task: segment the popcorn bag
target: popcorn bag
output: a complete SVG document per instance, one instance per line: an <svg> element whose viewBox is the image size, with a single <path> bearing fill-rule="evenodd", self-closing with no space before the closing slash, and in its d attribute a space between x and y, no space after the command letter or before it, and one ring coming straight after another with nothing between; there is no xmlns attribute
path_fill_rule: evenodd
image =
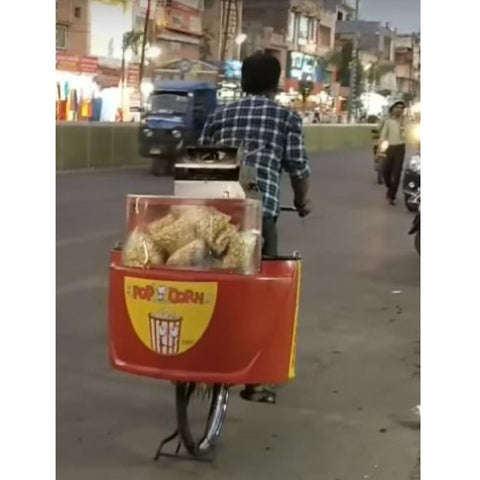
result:
<svg viewBox="0 0 480 480"><path fill-rule="evenodd" d="M128 235L125 243L122 249L122 261L125 266L140 268L148 268L156 266L162 266L164 263L164 256L161 251L156 248L154 238L151 233L146 227L146 223L145 216L148 210L148 202L140 203L140 198L137 198L134 206L135 212L136 223L133 229Z"/></svg>
<svg viewBox="0 0 480 480"><path fill-rule="evenodd" d="M183 199L176 197L150 197L128 196L127 223L129 230L122 252L123 265L134 268L179 268L209 270L221 269L243 274L254 274L259 270L261 245L261 203L256 200L201 200Z"/></svg>

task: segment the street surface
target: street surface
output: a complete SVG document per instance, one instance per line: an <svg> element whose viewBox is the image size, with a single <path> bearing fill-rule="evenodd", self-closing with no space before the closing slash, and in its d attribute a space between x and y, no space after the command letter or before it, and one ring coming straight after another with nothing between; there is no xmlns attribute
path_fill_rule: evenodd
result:
<svg viewBox="0 0 480 480"><path fill-rule="evenodd" d="M299 248L305 260L300 314L296 381L281 389L278 404L274 407L243 402L234 389L216 461L210 464L164 459L155 464L152 459L160 440L174 430L174 389L169 383L121 374L110 369L107 352L107 302L109 250L121 236L125 218L125 193L170 193L173 187L168 180L150 177L145 170L65 174L57 175L57 466L58 480L185 480L195 478L201 480L418 480L419 422L412 409L420 403L419 382L419 345L420 261L408 232L413 218L399 198L397 207L387 206L383 187L375 184L370 150L325 152L312 157L312 200L316 211L304 223L293 214L283 214L280 221L281 252L287 253ZM290 189L285 184L283 204L291 203Z"/></svg>

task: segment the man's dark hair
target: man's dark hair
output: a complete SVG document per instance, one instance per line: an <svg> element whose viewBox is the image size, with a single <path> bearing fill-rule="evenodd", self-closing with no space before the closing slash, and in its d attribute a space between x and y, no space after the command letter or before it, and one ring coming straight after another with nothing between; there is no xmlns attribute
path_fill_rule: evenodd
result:
<svg viewBox="0 0 480 480"><path fill-rule="evenodd" d="M262 52L258 52L248 57L243 61L242 70L242 89L248 94L264 94L276 91L278 87L281 71L281 66L279 61L273 56Z"/></svg>

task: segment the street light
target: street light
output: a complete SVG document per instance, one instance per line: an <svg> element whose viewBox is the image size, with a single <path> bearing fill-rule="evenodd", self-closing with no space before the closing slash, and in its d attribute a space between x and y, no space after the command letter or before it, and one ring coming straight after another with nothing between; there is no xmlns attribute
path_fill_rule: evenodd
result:
<svg viewBox="0 0 480 480"><path fill-rule="evenodd" d="M247 38L247 35L244 33L240 33L235 39L235 43L239 46L245 42Z"/></svg>
<svg viewBox="0 0 480 480"><path fill-rule="evenodd" d="M149 48L147 52L147 58L151 60L156 58L160 56L162 52L161 48L155 45L154 45L150 47Z"/></svg>
<svg viewBox="0 0 480 480"><path fill-rule="evenodd" d="M237 59L240 60L241 56L241 50L242 44L246 41L247 37L248 36L244 33L240 33L235 39L235 42L237 46Z"/></svg>

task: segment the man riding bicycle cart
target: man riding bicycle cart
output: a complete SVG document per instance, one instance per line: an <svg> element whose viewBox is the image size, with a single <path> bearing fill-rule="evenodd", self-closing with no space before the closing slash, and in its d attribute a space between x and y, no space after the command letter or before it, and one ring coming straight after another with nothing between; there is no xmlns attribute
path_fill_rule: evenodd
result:
<svg viewBox="0 0 480 480"><path fill-rule="evenodd" d="M175 166L175 197L129 195L127 201L127 241L111 253L109 314L110 356L113 367L126 372L175 382L176 396L177 430L158 447L157 459L165 443L180 435L176 454L182 444L192 456L199 457L211 452L220 433L225 417L230 386L246 385L241 394L245 400L275 403L276 393L268 386L285 384L295 376L296 332L301 272L299 254L283 257L278 256L276 223L281 209L279 202L280 175L283 169L289 174L294 192L294 207L289 208L304 217L310 211L307 197L309 169L305 152L300 116L278 106L270 98L280 78L280 66L277 60L267 55L256 54L243 63L242 84L248 96L215 113L207 123L201 141L208 146L189 149L189 157ZM191 407L198 399L206 406L201 431L194 432Z"/></svg>

